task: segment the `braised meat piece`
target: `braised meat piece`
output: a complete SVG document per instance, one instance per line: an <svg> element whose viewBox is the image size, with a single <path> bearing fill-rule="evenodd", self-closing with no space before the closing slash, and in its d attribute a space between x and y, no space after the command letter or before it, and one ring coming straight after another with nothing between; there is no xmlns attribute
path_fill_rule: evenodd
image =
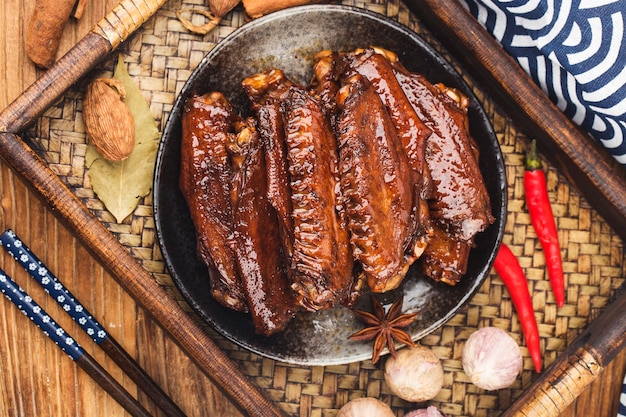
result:
<svg viewBox="0 0 626 417"><path fill-rule="evenodd" d="M345 300L353 284L352 274L353 262L349 244L349 233L341 221L341 202L337 193L339 180L336 139L322 110L320 103L301 87L292 85L283 103L289 171L291 182L291 197L293 208L294 236L293 254L291 263L292 287L298 295L299 303L308 310L316 310L332 307Z"/></svg>
<svg viewBox="0 0 626 417"><path fill-rule="evenodd" d="M459 239L468 242L478 233L485 230L494 220L491 211L490 200L478 164L478 149L468 130L467 108L469 100L458 91L429 83L422 75L401 69L396 71L396 76L418 115L423 119L433 132L427 141L426 152L426 159L433 187L433 195L429 203L431 218L448 227L448 232Z"/></svg>
<svg viewBox="0 0 626 417"><path fill-rule="evenodd" d="M336 52L328 50L324 50L315 54L314 59L312 84L311 92L320 100L323 110L333 129L336 127L337 109L336 96L340 86L340 78L342 71L340 67L340 54Z"/></svg>
<svg viewBox="0 0 626 417"><path fill-rule="evenodd" d="M343 59L346 63L346 70L356 72L366 78L376 91L389 114L406 153L414 173L415 195L415 215L417 219L417 234L421 239L417 244L424 248L430 228L430 217L427 202L430 190L427 186L427 176L429 175L425 161L425 152L427 140L432 132L429 128L416 113L396 77L391 62L397 62L397 55L389 51L378 48L368 48L343 55Z"/></svg>
<svg viewBox="0 0 626 417"><path fill-rule="evenodd" d="M240 275L256 333L269 335L283 330L295 314L296 308L295 299L287 274L287 257L284 252L279 229L279 220L274 209L267 199L267 172L259 136L251 120L246 120L240 127L234 161L234 184L237 184L234 208L235 230L235 247Z"/></svg>
<svg viewBox="0 0 626 417"><path fill-rule="evenodd" d="M209 274L212 296L223 305L238 311L246 311L247 307L242 285L237 272L237 260L233 247L234 228L230 189L232 169L227 147L227 143L233 140L232 124L237 119L232 106L221 93L214 92L201 96L193 96L185 103L182 120L181 167L179 186L187 202L197 234L198 252L202 260L211 269Z"/></svg>
<svg viewBox="0 0 626 417"><path fill-rule="evenodd" d="M419 269L424 275L438 282L440 281L452 286L456 285L466 272L472 243L457 238L450 234L439 224L435 223L431 232L428 243L418 263Z"/></svg>
<svg viewBox="0 0 626 417"><path fill-rule="evenodd" d="M348 68L360 74L370 82L380 97L387 109L409 158L412 167L421 177L424 167L426 140L431 135L432 131L420 118L411 105L395 75L391 62L397 62L397 56L389 51L382 49L367 48L353 53L346 54L342 57L348 62Z"/></svg>
<svg viewBox="0 0 626 417"><path fill-rule="evenodd" d="M375 90L363 76L356 74L345 79L338 94L337 103L340 111L338 122L339 160L342 193L344 199L354 256L361 262L369 288L374 292L384 292L394 289L399 285L416 256L409 247L415 230L415 219L412 215L414 198L411 167L388 113Z"/></svg>
<svg viewBox="0 0 626 417"><path fill-rule="evenodd" d="M282 239L287 255L291 257L294 237L293 232L292 208L289 171L288 165L284 123L281 105L292 83L286 77L283 71L277 69L273 69L267 72L256 74L243 80L242 85L247 95L253 112L257 120L257 126L264 149L268 185L267 190L267 197L278 214Z"/></svg>

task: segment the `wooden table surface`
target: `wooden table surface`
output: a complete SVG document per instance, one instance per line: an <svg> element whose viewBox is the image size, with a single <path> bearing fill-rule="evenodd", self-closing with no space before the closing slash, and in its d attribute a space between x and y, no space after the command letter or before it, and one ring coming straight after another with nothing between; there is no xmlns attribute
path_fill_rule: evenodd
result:
<svg viewBox="0 0 626 417"><path fill-rule="evenodd" d="M241 412L203 375L176 345L93 258L88 252L4 163L0 160L0 224L3 230L10 228L16 231L42 259L109 331L144 367L189 416L242 416ZM10 301L2 297L0 301L0 416L125 416L126 412L20 313ZM34 7L35 0L1 0L0 8L0 108L4 108L35 80L38 73L24 52L23 41L26 22ZM0 266L31 294L63 326L71 331L82 345L131 392L137 394L150 410L156 411L122 371L83 335L16 263L3 253L0 257ZM622 352L600 378L564 412L561 416L590 416L611 417L616 414L619 388L626 366L626 353ZM66 51L116 4L118 0L90 0L81 21L71 21L63 35L61 50ZM600 416L598 404L604 404L602 409L607 411Z"/></svg>

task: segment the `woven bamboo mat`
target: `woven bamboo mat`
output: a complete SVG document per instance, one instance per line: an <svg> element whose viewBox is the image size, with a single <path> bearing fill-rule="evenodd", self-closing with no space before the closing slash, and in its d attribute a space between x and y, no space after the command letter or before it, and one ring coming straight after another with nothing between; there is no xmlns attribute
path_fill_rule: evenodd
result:
<svg viewBox="0 0 626 417"><path fill-rule="evenodd" d="M563 262L567 285L567 305L557 310L545 273L544 257L525 208L523 185L523 159L528 140L495 104L466 77L481 102L494 127L505 157L509 199L507 220L504 240L517 255L528 276L540 331L544 362L546 367L609 302L624 285L625 263L623 242L559 172L546 161L548 185L564 254ZM507 291L499 277L492 273L469 303L447 324L422 340L442 358L445 371L444 389L431 403L452 416L484 416L500 414L536 376L524 345L520 327ZM84 165L86 140L82 119L82 97L85 85L79 83L41 117L28 133L33 147L109 229L176 299L188 309L167 272L158 247L152 214L152 195L147 196L131 216L118 225L94 194ZM288 416L330 416L350 398L373 395L391 404L399 415L415 406L391 395L384 382L380 366L367 361L338 366L318 367L294 366L263 358L240 348L215 334L219 344ZM151 110L162 129L176 96L195 67L214 45L246 21L239 8L228 15L216 29L204 37L187 32L177 20L175 13L181 7L204 7L204 0L171 0L121 48L128 69L150 104ZM461 366L461 353L464 342L473 331L487 324L507 330L521 344L524 357L524 372L511 388L489 393L479 389L470 383ZM400 1L343 2L342 3L361 7L391 17L420 34L454 64L452 59ZM101 71L112 71L114 61L114 56L100 66Z"/></svg>

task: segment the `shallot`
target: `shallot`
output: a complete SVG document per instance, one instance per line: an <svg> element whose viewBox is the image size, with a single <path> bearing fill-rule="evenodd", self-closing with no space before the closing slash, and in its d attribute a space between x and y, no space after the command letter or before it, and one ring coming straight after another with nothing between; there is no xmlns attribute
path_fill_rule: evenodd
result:
<svg viewBox="0 0 626 417"><path fill-rule="evenodd" d="M447 417L447 415L440 410L433 406L430 406L424 409L419 409L411 411L404 415L404 417Z"/></svg>
<svg viewBox="0 0 626 417"><path fill-rule="evenodd" d="M442 390L444 376L442 364L436 354L429 348L425 346L417 344L417 345L400 350L395 357L389 357L385 365L385 380L391 391L399 397L407 401L416 402L421 402L429 400L435 397Z"/></svg>
<svg viewBox="0 0 626 417"><path fill-rule="evenodd" d="M496 390L508 387L514 382L522 368L522 356L519 346L507 332L499 328L491 327L483 327L471 335L466 342L462 354L462 363L464 371L470 378L472 383L480 388L487 390Z"/></svg>
<svg viewBox="0 0 626 417"><path fill-rule="evenodd" d="M357 398L349 401L340 409L336 417L395 417L395 415L391 408L385 403L373 397L365 397L361 398Z"/></svg>

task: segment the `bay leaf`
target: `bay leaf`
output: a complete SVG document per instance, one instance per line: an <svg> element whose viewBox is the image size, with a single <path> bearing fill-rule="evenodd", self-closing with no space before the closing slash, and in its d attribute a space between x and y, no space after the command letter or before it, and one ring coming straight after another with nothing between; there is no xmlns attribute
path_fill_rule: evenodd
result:
<svg viewBox="0 0 626 417"><path fill-rule="evenodd" d="M119 224L134 211L142 198L149 194L151 190L160 134L155 120L150 111L149 105L134 81L127 71L122 56L119 56L113 77L121 81L126 91L126 96L125 100L131 111L135 124L135 147L127 159L120 161L109 161L102 157L92 145L88 144L85 157L89 175L93 190Z"/></svg>

